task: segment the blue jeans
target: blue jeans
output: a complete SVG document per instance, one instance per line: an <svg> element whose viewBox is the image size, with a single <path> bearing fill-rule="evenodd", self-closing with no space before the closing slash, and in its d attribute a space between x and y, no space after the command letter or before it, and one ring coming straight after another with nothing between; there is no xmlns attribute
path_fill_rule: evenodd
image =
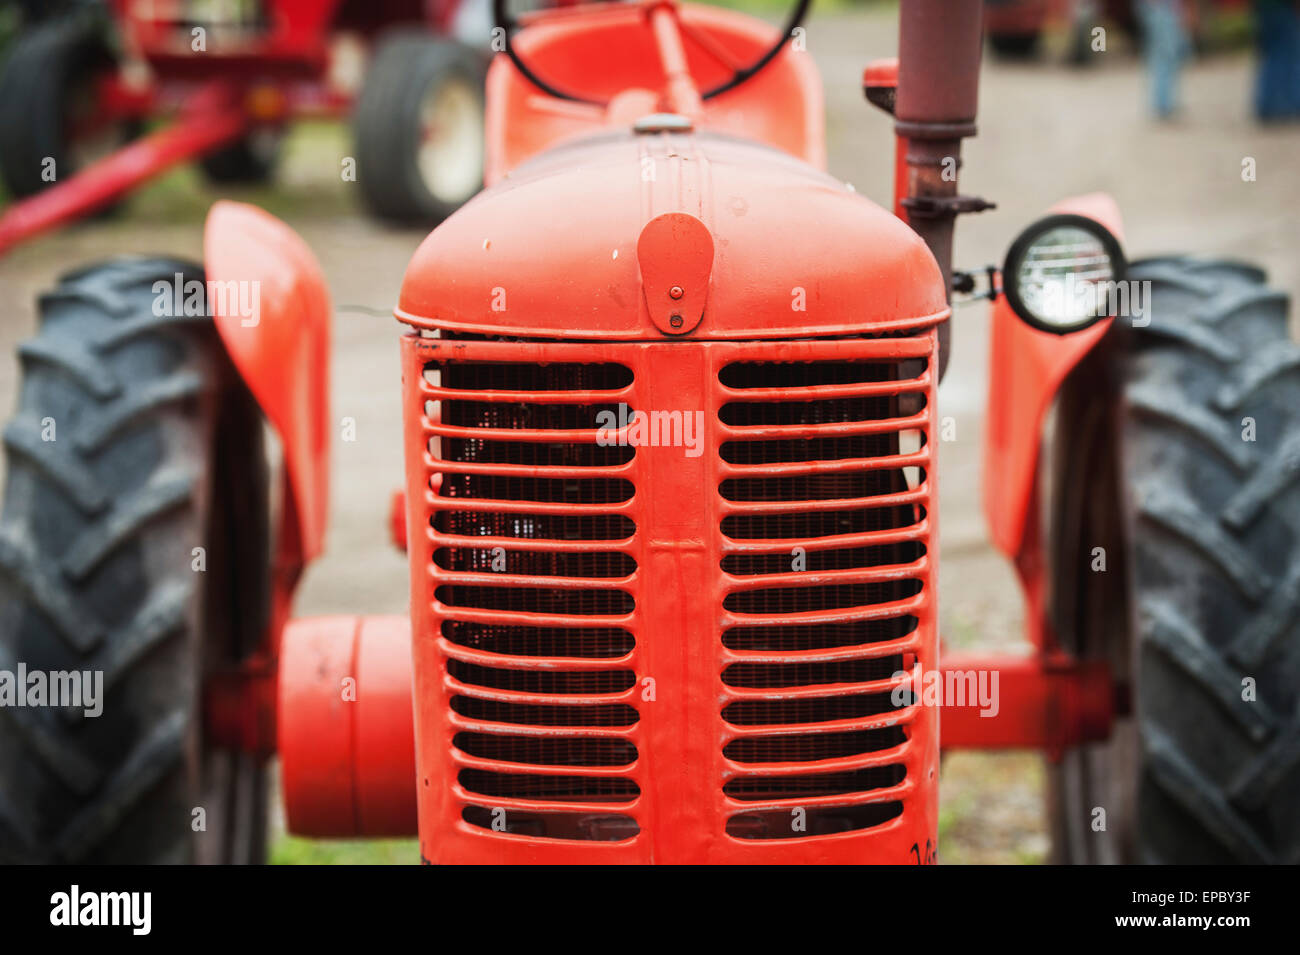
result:
<svg viewBox="0 0 1300 955"><path fill-rule="evenodd" d="M1181 64L1188 52L1189 42L1183 20L1180 0L1139 0L1137 7L1143 30L1153 107L1158 116L1167 117L1174 112L1178 104L1178 81Z"/></svg>
<svg viewBox="0 0 1300 955"><path fill-rule="evenodd" d="M1256 0L1256 30L1260 58L1255 95L1256 114L1261 119L1300 118L1300 13L1293 2L1286 0Z"/></svg>

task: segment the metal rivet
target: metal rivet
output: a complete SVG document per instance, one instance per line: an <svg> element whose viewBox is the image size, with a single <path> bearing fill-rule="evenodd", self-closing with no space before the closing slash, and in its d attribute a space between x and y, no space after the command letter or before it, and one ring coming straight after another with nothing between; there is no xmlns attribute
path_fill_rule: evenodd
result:
<svg viewBox="0 0 1300 955"><path fill-rule="evenodd" d="M673 314L670 319L670 325L674 328L680 328L683 324L683 320L682 316L678 314Z"/></svg>
<svg viewBox="0 0 1300 955"><path fill-rule="evenodd" d="M679 286L674 286L669 289L669 294L672 299L681 299L685 291Z"/></svg>

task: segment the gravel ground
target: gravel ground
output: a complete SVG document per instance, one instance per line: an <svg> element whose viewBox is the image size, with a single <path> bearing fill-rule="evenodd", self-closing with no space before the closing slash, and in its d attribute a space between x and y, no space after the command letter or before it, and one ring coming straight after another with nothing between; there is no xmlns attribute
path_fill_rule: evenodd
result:
<svg viewBox="0 0 1300 955"><path fill-rule="evenodd" d="M1216 57L1193 64L1184 77L1185 111L1178 123L1157 125L1146 117L1140 64L1116 42L1085 71L1051 64L988 64L982 79L980 134L966 149L962 191L996 200L998 211L964 219L958 229L957 265L976 268L999 260L1016 232L1061 197L1102 189L1114 194L1125 214L1128 249L1133 256L1180 251L1229 255L1263 264L1277 285L1295 294L1300 283L1300 219L1294 212L1300 129L1255 126L1248 113L1252 65L1246 54ZM329 553L309 572L299 597L298 613L405 612L406 562L388 543L386 520L389 492L402 482L395 322L345 308L387 309L394 301L404 268L423 233L385 229L364 219L338 175L340 157L349 151L345 129L311 125L292 137L279 189L231 194L266 206L296 227L321 258L338 311L335 327L333 416L356 419L356 442L336 444ZM978 497L988 326L986 308L978 304L960 310L954 321L954 358L940 396L940 413L956 418L957 440L942 444L942 619L949 646L1015 647L1020 644L1021 605L1011 570L988 545ZM24 246L0 261L0 300L7 304L0 330L0 353L6 356L35 328L35 296L66 268L115 254L159 252L199 257L201 217L214 197L191 170L181 170L132 199L120 217L67 230ZM944 761L942 849L944 862L1033 862L1047 852L1041 804L1042 766L1034 754L957 754ZM889 204L893 147L889 122L860 97L861 70L867 60L895 53L894 14L884 10L814 16L807 39L827 86L830 169L878 202ZM11 408L16 388L16 362L0 358L0 408ZM279 852L286 861L331 857L295 839ZM1242 182L1243 158L1256 159L1257 181ZM402 857L387 844L373 862Z"/></svg>

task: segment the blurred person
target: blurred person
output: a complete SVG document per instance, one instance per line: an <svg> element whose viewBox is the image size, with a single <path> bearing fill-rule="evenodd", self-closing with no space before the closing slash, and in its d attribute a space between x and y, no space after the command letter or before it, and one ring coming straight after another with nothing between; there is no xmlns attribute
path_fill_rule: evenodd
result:
<svg viewBox="0 0 1300 955"><path fill-rule="evenodd" d="M1255 94L1255 112L1262 122L1300 119L1300 4L1293 0L1256 0L1256 40L1260 57Z"/></svg>
<svg viewBox="0 0 1300 955"><path fill-rule="evenodd" d="M1137 0L1136 11L1141 23L1153 108L1157 117L1167 120L1176 114L1179 103L1178 91L1179 73L1190 47L1184 10L1182 0Z"/></svg>

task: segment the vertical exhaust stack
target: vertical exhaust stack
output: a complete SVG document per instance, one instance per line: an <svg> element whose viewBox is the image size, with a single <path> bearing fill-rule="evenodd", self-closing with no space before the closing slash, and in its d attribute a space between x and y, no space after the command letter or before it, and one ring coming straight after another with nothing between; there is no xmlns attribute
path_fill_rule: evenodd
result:
<svg viewBox="0 0 1300 955"><path fill-rule="evenodd" d="M980 211L991 206L983 200L958 195L958 174L962 139L974 135L982 41L983 0L908 0L901 4L898 84L895 111L897 135L906 141L906 193L903 203L910 225L931 249L942 271L946 288L951 296L952 244L955 216L963 212ZM940 325L940 377L946 369L950 332L948 320Z"/></svg>

